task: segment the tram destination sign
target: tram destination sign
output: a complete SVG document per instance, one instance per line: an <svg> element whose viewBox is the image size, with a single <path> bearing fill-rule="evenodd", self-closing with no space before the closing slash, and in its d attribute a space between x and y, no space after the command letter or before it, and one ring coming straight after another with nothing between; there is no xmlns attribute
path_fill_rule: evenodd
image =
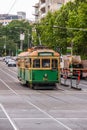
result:
<svg viewBox="0 0 87 130"><path fill-rule="evenodd" d="M42 56L53 56L53 53L51 52L41 52L37 55Z"/></svg>

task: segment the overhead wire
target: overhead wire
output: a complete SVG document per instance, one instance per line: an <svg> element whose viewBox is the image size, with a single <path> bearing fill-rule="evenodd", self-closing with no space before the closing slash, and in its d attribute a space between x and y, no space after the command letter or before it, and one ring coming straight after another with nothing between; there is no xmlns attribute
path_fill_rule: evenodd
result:
<svg viewBox="0 0 87 130"><path fill-rule="evenodd" d="M18 0L14 0L12 3L12 4L7 13L8 15L10 13L17 1Z"/></svg>

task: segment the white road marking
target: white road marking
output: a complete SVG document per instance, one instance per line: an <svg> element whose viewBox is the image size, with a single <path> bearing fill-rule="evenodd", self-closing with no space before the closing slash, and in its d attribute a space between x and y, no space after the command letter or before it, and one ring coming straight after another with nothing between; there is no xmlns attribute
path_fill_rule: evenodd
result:
<svg viewBox="0 0 87 130"><path fill-rule="evenodd" d="M26 99L25 100L28 104L32 105L34 107L49 117L50 118L58 123L67 129L67 130L73 130L61 122L57 120L58 120L46 112L39 108L40 108L29 101ZM3 83L6 87L9 88L15 95L22 97L12 89L2 79L0 79L1 82ZM10 77L11 75L8 74ZM4 73L6 72L3 71ZM7 74L7 73L6 73ZM14 78L14 77L13 77ZM24 98L23 98L24 99Z"/></svg>
<svg viewBox="0 0 87 130"><path fill-rule="evenodd" d="M0 120L6 120L8 118L0 118Z"/></svg>
<svg viewBox="0 0 87 130"><path fill-rule="evenodd" d="M32 103L26 99L25 100L22 96L23 99L24 100L29 104L31 105L37 109L41 112L48 116L49 118L55 121L64 127L68 130L73 130L61 122L59 121L55 118L46 112L41 109L37 106ZM4 81L0 79L0 80L6 87L10 89L13 93L21 98L21 95L20 95L17 93L7 85Z"/></svg>
<svg viewBox="0 0 87 130"><path fill-rule="evenodd" d="M13 118L16 120L51 120L53 119L47 118Z"/></svg>
<svg viewBox="0 0 87 130"><path fill-rule="evenodd" d="M30 102L31 101L26 100L28 104L32 105L34 107L46 115L51 119L55 121L64 127L68 130L73 130L61 122L59 121L55 118L46 112L41 109L37 106Z"/></svg>
<svg viewBox="0 0 87 130"><path fill-rule="evenodd" d="M11 124L14 129L14 130L18 130L18 129L11 119L7 112L6 111L2 104L0 104L0 106L2 110L5 114Z"/></svg>
<svg viewBox="0 0 87 130"><path fill-rule="evenodd" d="M46 112L41 109L37 106L32 103L26 99L25 99L22 97L27 103L31 105L37 109L41 112L48 116L49 118L55 121L64 127L68 130L73 130L61 122L59 121L55 118ZM17 93L12 89L1 79L0 80L7 88L8 88L16 95L20 97L22 96Z"/></svg>
<svg viewBox="0 0 87 130"><path fill-rule="evenodd" d="M6 68L7 70L13 72L15 74L17 74L17 72L10 69ZM4 65L3 62L0 62L0 64L2 64L1 68L2 66L6 67L5 63ZM16 66L15 69L17 70ZM13 66L12 69L14 69Z"/></svg>
<svg viewBox="0 0 87 130"><path fill-rule="evenodd" d="M50 117L48 118L14 118L14 120L52 120ZM61 118L56 118L54 119L61 120L65 120L63 119L68 120L85 120L83 119L87 120L87 118L68 118L64 117L66 118L59 117ZM5 118L0 118L1 119L7 119Z"/></svg>
<svg viewBox="0 0 87 130"><path fill-rule="evenodd" d="M1 71L10 77L17 81L18 81L18 79L7 73L1 69L0 70Z"/></svg>
<svg viewBox="0 0 87 130"><path fill-rule="evenodd" d="M10 90L16 95L18 95L18 93L17 93L12 89L1 79L0 80L9 90Z"/></svg>
<svg viewBox="0 0 87 130"><path fill-rule="evenodd" d="M18 73L12 70L8 69L7 70L15 74L16 74Z"/></svg>

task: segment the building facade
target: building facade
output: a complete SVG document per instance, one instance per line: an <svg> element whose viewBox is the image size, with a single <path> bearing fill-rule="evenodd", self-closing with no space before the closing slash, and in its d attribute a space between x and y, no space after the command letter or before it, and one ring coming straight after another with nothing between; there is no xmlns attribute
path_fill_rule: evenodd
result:
<svg viewBox="0 0 87 130"><path fill-rule="evenodd" d="M49 11L54 12L56 10L60 9L60 7L64 4L65 4L70 1L74 1L72 0L38 0L38 4L37 2L34 7L35 7L35 15L34 13L35 17L35 22L36 22L45 17L48 12Z"/></svg>
<svg viewBox="0 0 87 130"><path fill-rule="evenodd" d="M26 19L26 13L24 12L17 12L17 15L9 14L0 14L0 23L5 26L11 22L11 21L15 20L19 20Z"/></svg>
<svg viewBox="0 0 87 130"><path fill-rule="evenodd" d="M26 13L21 11L16 13L18 14L17 15L19 19L26 19Z"/></svg>

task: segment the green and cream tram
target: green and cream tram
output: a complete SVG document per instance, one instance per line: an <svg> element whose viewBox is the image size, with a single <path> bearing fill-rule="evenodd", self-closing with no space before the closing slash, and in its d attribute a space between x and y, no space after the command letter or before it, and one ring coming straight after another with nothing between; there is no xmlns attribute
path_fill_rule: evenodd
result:
<svg viewBox="0 0 87 130"><path fill-rule="evenodd" d="M54 51L54 50L43 47L34 47L30 49L26 52L21 52L18 56L18 78L22 83L26 84L32 88L36 89L36 87L41 86L39 87L46 86L46 88L51 88L55 86L55 84L59 82L60 78L60 62L59 64L60 57L59 53Z"/></svg>

